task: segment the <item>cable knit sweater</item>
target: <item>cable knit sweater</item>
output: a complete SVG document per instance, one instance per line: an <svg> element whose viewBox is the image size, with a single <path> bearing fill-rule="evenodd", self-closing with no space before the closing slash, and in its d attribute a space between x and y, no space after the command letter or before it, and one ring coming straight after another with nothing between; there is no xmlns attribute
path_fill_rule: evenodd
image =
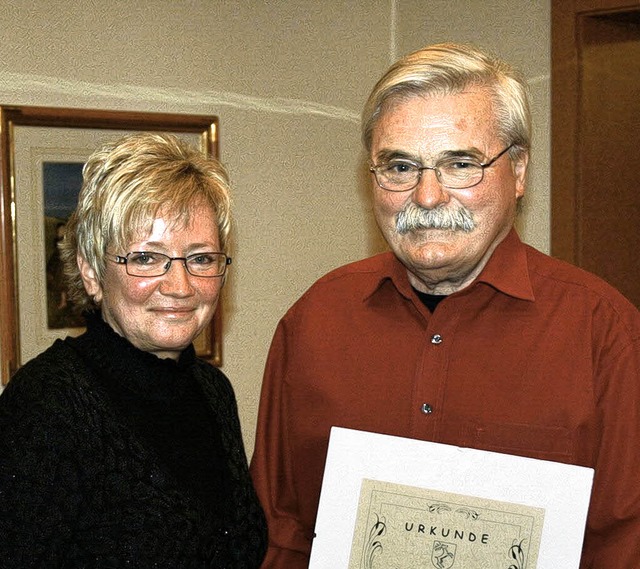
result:
<svg viewBox="0 0 640 569"><path fill-rule="evenodd" d="M196 358L191 347L176 362L139 351L96 316L89 319L87 332L78 338L55 342L53 346L19 370L0 397L0 568L142 568L193 569L258 568L266 548L266 524L250 481L233 391L227 378L219 370Z"/></svg>

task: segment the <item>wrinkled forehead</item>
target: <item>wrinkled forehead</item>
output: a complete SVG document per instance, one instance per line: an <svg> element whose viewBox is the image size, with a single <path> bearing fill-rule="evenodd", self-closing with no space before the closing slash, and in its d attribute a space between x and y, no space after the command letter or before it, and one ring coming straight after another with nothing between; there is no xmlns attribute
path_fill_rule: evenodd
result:
<svg viewBox="0 0 640 569"><path fill-rule="evenodd" d="M483 147L492 145L498 136L498 123L492 99L483 89L471 89L453 94L445 94L405 97L395 100L380 116L372 132L371 147L371 158L375 158L379 155L404 149L419 151L423 158L434 152L478 148L483 152L491 149Z"/></svg>
<svg viewBox="0 0 640 569"><path fill-rule="evenodd" d="M430 102L439 103L450 101L455 111L457 101L464 100L466 109L474 114L482 113L485 119L492 122L496 121L496 103L494 91L487 86L472 84L454 89L437 89L426 91L418 91L398 92L388 97L381 105L373 130L375 131L381 119L395 114L401 108L414 101L422 101L426 103L425 108L428 108Z"/></svg>

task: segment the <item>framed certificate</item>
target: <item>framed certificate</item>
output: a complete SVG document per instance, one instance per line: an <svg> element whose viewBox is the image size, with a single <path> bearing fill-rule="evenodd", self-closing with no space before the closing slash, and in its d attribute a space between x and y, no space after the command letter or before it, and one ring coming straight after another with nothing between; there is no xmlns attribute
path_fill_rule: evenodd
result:
<svg viewBox="0 0 640 569"><path fill-rule="evenodd" d="M593 477L593 469L552 462L333 427L331 435L309 569L334 568L357 569L411 569L415 568L456 569L578 569Z"/></svg>

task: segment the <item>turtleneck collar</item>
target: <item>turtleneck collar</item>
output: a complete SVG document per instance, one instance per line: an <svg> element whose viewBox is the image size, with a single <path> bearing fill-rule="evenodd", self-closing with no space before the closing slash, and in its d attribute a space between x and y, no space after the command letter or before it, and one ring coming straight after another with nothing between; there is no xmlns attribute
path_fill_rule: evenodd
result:
<svg viewBox="0 0 640 569"><path fill-rule="evenodd" d="M180 386L185 371L189 370L196 360L195 351L192 345L185 350L177 361L170 359L162 359L151 353L142 351L133 345L130 341L116 333L102 318L98 311L85 314L87 325L86 333L74 339L67 339L83 355L85 360L102 376L117 384L124 390L142 395L151 395L155 398L165 396Z"/></svg>

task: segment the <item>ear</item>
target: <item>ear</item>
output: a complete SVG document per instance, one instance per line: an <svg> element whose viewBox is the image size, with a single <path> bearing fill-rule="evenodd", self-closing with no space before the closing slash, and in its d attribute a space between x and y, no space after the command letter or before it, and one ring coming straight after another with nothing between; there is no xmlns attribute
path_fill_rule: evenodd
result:
<svg viewBox="0 0 640 569"><path fill-rule="evenodd" d="M77 262L82 280L86 291L89 296L92 297L95 303L99 304L102 299L102 288L95 271L88 262L82 255L78 254L77 257Z"/></svg>
<svg viewBox="0 0 640 569"><path fill-rule="evenodd" d="M516 199L520 198L524 195L526 187L527 170L528 166L529 154L524 152L520 157L517 158L512 167L514 175L516 179Z"/></svg>

